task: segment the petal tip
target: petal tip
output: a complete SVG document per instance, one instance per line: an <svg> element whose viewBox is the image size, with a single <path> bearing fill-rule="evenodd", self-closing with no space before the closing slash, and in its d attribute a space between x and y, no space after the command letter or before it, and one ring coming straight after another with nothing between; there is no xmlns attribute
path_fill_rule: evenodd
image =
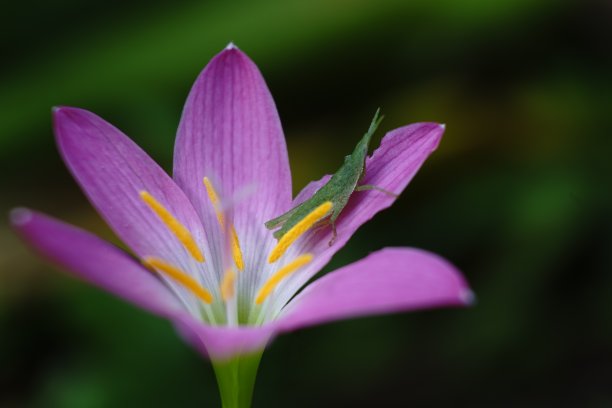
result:
<svg viewBox="0 0 612 408"><path fill-rule="evenodd" d="M439 127L443 132L446 128L446 124L442 123L443 124L438 124Z"/></svg>
<svg viewBox="0 0 612 408"><path fill-rule="evenodd" d="M25 225L30 222L33 217L33 212L25 208L19 207L11 210L9 214L9 218L12 225L16 227L20 227Z"/></svg>
<svg viewBox="0 0 612 408"><path fill-rule="evenodd" d="M66 113L72 111L77 111L81 109L73 107L62 105L57 105L52 107L52 114Z"/></svg>
<svg viewBox="0 0 612 408"><path fill-rule="evenodd" d="M52 115L55 119L68 117L68 118L72 117L71 114L79 114L85 111L83 109L67 106L60 105L58 106L53 106L52 109Z"/></svg>
<svg viewBox="0 0 612 408"><path fill-rule="evenodd" d="M232 65L237 63L241 64L245 60L250 61L250 58L233 42L231 42L213 59L209 65L214 64L220 64L224 65L228 64Z"/></svg>
<svg viewBox="0 0 612 408"><path fill-rule="evenodd" d="M51 110L53 118L56 118L60 116L61 114L66 112L67 108L68 107L63 106L59 105L61 106L53 106Z"/></svg>
<svg viewBox="0 0 612 408"><path fill-rule="evenodd" d="M459 298L462 303L467 306L474 306L477 302L476 296L475 295L473 291L467 288L463 290L462 290L460 294L459 293Z"/></svg>

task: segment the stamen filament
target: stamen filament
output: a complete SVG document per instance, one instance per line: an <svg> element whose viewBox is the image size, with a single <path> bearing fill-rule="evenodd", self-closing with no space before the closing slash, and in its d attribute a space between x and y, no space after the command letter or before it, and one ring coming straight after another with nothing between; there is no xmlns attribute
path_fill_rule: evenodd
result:
<svg viewBox="0 0 612 408"><path fill-rule="evenodd" d="M223 212L220 207L220 201L217 193L208 177L204 177L203 182L210 200L215 210L218 222L223 229L225 226L225 221ZM237 268L241 271L244 267L243 257L237 234L233 225L230 225L230 233L232 252L233 258Z"/></svg>
<svg viewBox="0 0 612 408"><path fill-rule="evenodd" d="M220 288L223 301L227 301L233 297L235 292L235 283L236 273L232 269L228 269L223 278Z"/></svg>
<svg viewBox="0 0 612 408"><path fill-rule="evenodd" d="M317 207L282 236L276 245L270 253L268 263L274 263L283 255L290 245L313 226L317 222L326 216L331 210L333 206L332 202L327 201Z"/></svg>
<svg viewBox="0 0 612 408"><path fill-rule="evenodd" d="M258 293L256 299L256 304L262 304L280 282L296 270L312 261L313 255L309 253L300 256L282 268L269 278L261 288Z"/></svg>
<svg viewBox="0 0 612 408"><path fill-rule="evenodd" d="M176 237L196 261L200 262L204 262L204 257L193 237L187 228L182 224L160 203L150 194L146 191L141 191L140 194L141 199L149 206L166 226Z"/></svg>
<svg viewBox="0 0 612 408"><path fill-rule="evenodd" d="M158 272L164 273L188 289L205 303L209 304L213 302L213 297L211 293L199 284L196 280L180 269L158 258L152 257L146 257L141 261L144 265Z"/></svg>

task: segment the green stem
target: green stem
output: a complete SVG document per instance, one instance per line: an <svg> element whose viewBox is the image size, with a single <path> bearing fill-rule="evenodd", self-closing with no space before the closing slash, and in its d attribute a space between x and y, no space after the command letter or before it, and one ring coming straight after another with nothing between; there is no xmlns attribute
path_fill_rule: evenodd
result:
<svg viewBox="0 0 612 408"><path fill-rule="evenodd" d="M235 356L228 360L218 360L212 362L217 379L221 397L223 408L250 408L251 402L257 371L263 350L249 354Z"/></svg>

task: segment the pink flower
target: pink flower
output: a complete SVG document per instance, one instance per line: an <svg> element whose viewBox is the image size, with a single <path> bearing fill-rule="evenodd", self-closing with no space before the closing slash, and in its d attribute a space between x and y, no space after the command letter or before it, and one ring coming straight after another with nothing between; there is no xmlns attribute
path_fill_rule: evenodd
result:
<svg viewBox="0 0 612 408"><path fill-rule="evenodd" d="M311 229L294 242L275 263L267 259L277 242L263 224L311 196L330 176L308 184L294 200L291 196L291 176L284 136L274 102L256 65L242 52L231 45L213 59L197 79L186 102L176 138L173 178L168 175L142 150L115 127L89 111L68 107L55 108L53 114L56 139L63 159L88 198L118 236L129 246L137 259L89 233L27 208L12 211L13 228L39 253L75 275L150 312L169 319L188 342L213 360L216 367L228 366L242 356L258 355L276 334L344 318L444 306L461 306L469 303L470 291L460 273L447 261L426 251L409 248L386 248L320 278L295 295L332 257L361 225L394 202L394 198L376 191L355 192L337 222L337 240L329 247L331 228ZM417 123L393 130L384 137L379 148L367 160L364 184L372 184L400 194L440 140L445 128L437 123Z"/></svg>

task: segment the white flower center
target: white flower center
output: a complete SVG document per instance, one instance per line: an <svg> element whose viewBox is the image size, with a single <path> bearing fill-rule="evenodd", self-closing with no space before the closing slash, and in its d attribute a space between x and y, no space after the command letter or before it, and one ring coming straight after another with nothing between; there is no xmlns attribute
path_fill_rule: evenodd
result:
<svg viewBox="0 0 612 408"><path fill-rule="evenodd" d="M260 283L248 300L247 318L239 323L238 314L237 286L241 279L248 279L249 273L259 273L245 266L244 258L238 235L233 224L227 220L218 195L209 178L203 177L203 183L226 241L227 255L231 250L231 258L223 266L223 273L213 280L216 287L204 288L197 273L189 273L181 268L155 256L147 256L142 259L143 264L172 283L171 288L191 313L211 324L225 324L233 326L240 324L260 324L274 317L269 313L270 303L278 286L291 275L311 262L314 256L310 253L305 253L286 263L275 271L271 272L265 281L249 279ZM148 192L142 190L139 195L164 225L177 239L198 264L203 264L205 259L190 231L173 216L170 211ZM269 265L273 264L283 257L289 247L300 237L331 212L333 206L331 202L325 202L316 208L280 237L267 259ZM196 307L185 299L186 295L197 303ZM252 269L258 267L251 264Z"/></svg>

